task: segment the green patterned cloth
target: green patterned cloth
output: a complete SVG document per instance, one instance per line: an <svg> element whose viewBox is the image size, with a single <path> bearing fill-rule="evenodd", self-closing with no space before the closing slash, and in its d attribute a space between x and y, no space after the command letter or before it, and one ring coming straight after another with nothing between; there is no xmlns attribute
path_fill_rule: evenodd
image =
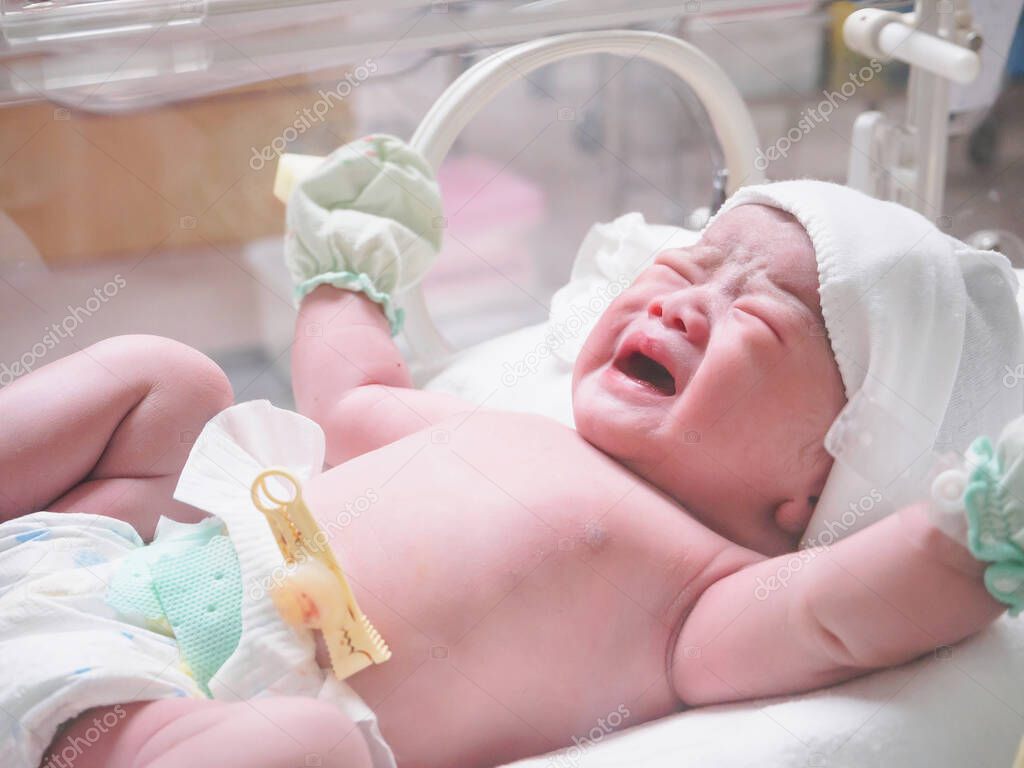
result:
<svg viewBox="0 0 1024 768"><path fill-rule="evenodd" d="M1024 607L1024 483L1024 418L1013 420L1003 432L995 449L987 437L977 438L968 449L967 466L972 467L963 499L968 521L968 548L977 559L990 563L984 577L987 589L998 600L1010 606L1010 614L1016 617Z"/></svg>
<svg viewBox="0 0 1024 768"><path fill-rule="evenodd" d="M242 579L236 552L219 519L211 518L196 524L183 524L162 518L153 542L127 555L112 581L106 595L107 602L122 614L155 630L174 637L189 673L209 696L208 682L237 647L242 631L241 607L242 599Z"/></svg>

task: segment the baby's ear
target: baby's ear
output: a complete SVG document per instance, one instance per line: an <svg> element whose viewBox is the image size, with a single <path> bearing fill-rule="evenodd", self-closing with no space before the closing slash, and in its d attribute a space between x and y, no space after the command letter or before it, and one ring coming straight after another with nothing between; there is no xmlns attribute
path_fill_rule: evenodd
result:
<svg viewBox="0 0 1024 768"><path fill-rule="evenodd" d="M815 497L802 497L794 499L789 499L782 502L776 507L774 514L775 522L782 530L795 535L802 533L806 528L814 509Z"/></svg>

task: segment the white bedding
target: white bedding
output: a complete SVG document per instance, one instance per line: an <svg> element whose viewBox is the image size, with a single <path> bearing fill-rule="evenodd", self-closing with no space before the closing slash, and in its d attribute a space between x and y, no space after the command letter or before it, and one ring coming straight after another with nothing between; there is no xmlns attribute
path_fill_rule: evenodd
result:
<svg viewBox="0 0 1024 768"><path fill-rule="evenodd" d="M946 768L1011 766L1024 730L1024 619L1003 618L983 634L910 664L811 694L693 710L621 731L595 742L515 763L520 768L591 768L609 766L730 768L744 766L783 768ZM589 328L568 335L563 327L573 304L582 307L611 276L663 248L692 242L696 233L647 225L637 213L594 228L582 245L570 284L554 297L551 319L461 352L444 371L425 384L426 389L450 392L487 407L544 414L571 426L570 388L572 361Z"/></svg>
<svg viewBox="0 0 1024 768"><path fill-rule="evenodd" d="M569 750L516 763L517 768L535 768L571 765L580 768L629 765L638 768L738 768L750 766L778 768L924 768L1011 767L1024 727L1024 622L1004 618L982 635L914 663L811 694L693 710L627 730L586 749Z"/></svg>

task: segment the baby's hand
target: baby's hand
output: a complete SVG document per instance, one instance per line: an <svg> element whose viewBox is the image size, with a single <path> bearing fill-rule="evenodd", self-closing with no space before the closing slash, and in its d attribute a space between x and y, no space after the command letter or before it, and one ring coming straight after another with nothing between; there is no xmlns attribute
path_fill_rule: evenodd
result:
<svg viewBox="0 0 1024 768"><path fill-rule="evenodd" d="M439 188L424 157L395 137L377 135L351 142L332 153L317 170L297 184L288 202L285 259L295 287L297 301L322 284L360 292L382 306L394 334L401 328L402 315L393 302L393 295L416 284L433 264L440 246L441 198Z"/></svg>
<svg viewBox="0 0 1024 768"><path fill-rule="evenodd" d="M1004 428L994 449L988 437L980 437L971 444L963 466L947 469L937 476L933 484L929 515L936 526L968 548L979 561L993 563L985 570L985 584L990 593L999 601L1010 606L1011 615L1017 615L1024 606L1024 469L1024 416L1011 422Z"/></svg>

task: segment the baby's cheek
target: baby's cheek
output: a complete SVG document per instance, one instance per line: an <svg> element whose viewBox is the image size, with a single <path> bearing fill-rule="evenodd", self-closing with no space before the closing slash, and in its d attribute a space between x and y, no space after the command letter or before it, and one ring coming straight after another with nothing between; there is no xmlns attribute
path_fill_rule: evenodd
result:
<svg viewBox="0 0 1024 768"><path fill-rule="evenodd" d="M626 296L625 294L613 300L601 314L594 326L594 330L607 328L622 323L624 314L629 311L629 306L626 301Z"/></svg>
<svg viewBox="0 0 1024 768"><path fill-rule="evenodd" d="M613 305L598 318L581 348L576 364L578 375L581 367L587 372L607 361L614 354L615 340L618 334L617 328L623 327L626 322L622 310Z"/></svg>
<svg viewBox="0 0 1024 768"><path fill-rule="evenodd" d="M643 314L651 300L650 291L645 291L637 287L632 287L612 301L602 314L595 325L595 332L599 329L607 336L616 337L633 321Z"/></svg>

